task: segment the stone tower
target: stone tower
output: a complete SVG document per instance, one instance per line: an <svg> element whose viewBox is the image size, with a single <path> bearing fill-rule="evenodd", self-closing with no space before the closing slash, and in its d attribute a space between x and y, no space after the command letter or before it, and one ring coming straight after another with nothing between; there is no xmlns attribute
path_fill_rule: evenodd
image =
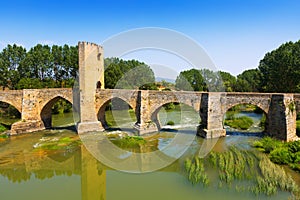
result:
<svg viewBox="0 0 300 200"><path fill-rule="evenodd" d="M77 125L77 129L79 134L85 132L94 131L98 131L103 129L100 122L99 122L95 113L97 113L95 110L95 98L96 90L100 89L104 89L104 63L103 48L96 44L85 42L78 42L79 60L79 105L80 103L79 114L80 120Z"/></svg>

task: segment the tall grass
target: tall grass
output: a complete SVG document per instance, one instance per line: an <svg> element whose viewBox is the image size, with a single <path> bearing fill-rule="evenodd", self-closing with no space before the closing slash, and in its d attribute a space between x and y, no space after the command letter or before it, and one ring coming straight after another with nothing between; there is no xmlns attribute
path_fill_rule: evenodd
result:
<svg viewBox="0 0 300 200"><path fill-rule="evenodd" d="M210 181L209 177L207 174L206 169L213 167L217 172L219 176L219 182L218 187L220 188L226 186L230 187L235 186L236 191L240 192L247 191L258 195L262 194L267 195L273 195L280 191L285 191L290 192L293 194L297 194L299 190L297 185L281 166L274 164L266 155L256 151L250 150L241 150L235 147L231 147L226 152L211 152L209 156L203 160L196 157L191 159L189 157L185 162L185 169L188 178L193 184L202 183L207 186Z"/></svg>

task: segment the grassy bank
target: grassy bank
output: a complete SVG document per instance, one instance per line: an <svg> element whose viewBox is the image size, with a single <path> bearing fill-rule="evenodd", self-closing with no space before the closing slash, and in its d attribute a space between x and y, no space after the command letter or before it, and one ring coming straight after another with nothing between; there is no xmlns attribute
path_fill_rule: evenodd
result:
<svg viewBox="0 0 300 200"><path fill-rule="evenodd" d="M250 192L257 195L261 194L270 196L275 194L279 191L286 191L291 192L293 197L298 196L299 188L291 177L285 171L282 167L271 162L267 156L261 153L250 150L242 150L232 147L230 149L224 152L211 152L209 156L205 158L187 158L185 162L185 169L186 175L189 181L194 184L200 184L206 187L214 187L223 188L234 189L238 192ZM215 176L210 169L214 168L218 173L217 185Z"/></svg>
<svg viewBox="0 0 300 200"><path fill-rule="evenodd" d="M254 123L252 119L250 117L244 116L238 117L234 117L234 115L231 116L226 118L224 122L224 124L233 128L237 129L246 130L250 128L253 124Z"/></svg>
<svg viewBox="0 0 300 200"><path fill-rule="evenodd" d="M260 140L255 141L253 144L254 148L255 147L259 150L267 154L272 162L279 164L282 164L290 166L293 169L299 172L300 172L300 141L286 142L282 142L275 139L273 139L269 137L265 137Z"/></svg>

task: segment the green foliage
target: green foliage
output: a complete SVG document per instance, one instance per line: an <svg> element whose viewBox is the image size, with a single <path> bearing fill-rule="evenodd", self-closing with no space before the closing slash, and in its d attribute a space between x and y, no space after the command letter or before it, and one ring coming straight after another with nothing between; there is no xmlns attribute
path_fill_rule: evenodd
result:
<svg viewBox="0 0 300 200"><path fill-rule="evenodd" d="M52 107L52 113L55 114L68 113L72 111L72 104L69 102L63 99L59 99Z"/></svg>
<svg viewBox="0 0 300 200"><path fill-rule="evenodd" d="M254 146L254 147L263 148L263 152L268 153L269 153L275 149L279 148L283 146L283 143L281 141L274 139L270 137L265 137L258 141L255 141Z"/></svg>
<svg viewBox="0 0 300 200"><path fill-rule="evenodd" d="M269 154L270 159L274 162L280 164L287 164L293 169L300 172L300 141L285 142L285 143L269 137L265 137L260 140L254 141L253 146L266 153Z"/></svg>
<svg viewBox="0 0 300 200"><path fill-rule="evenodd" d="M217 72L207 69L201 69L200 71L203 77L205 85L204 87L204 91L215 92L220 92L225 91L225 87L223 82L222 81L222 77L220 73L221 72ZM224 73L223 74L224 76Z"/></svg>
<svg viewBox="0 0 300 200"><path fill-rule="evenodd" d="M174 121L169 121L168 120L167 125L175 125Z"/></svg>
<svg viewBox="0 0 300 200"><path fill-rule="evenodd" d="M246 70L237 76L237 82L235 87L235 91L242 92L257 92L261 91L261 76L262 78L261 72L257 69L249 69L251 70Z"/></svg>
<svg viewBox="0 0 300 200"><path fill-rule="evenodd" d="M187 178L194 184L201 182L205 184L203 177L209 181L209 177L205 171L212 166L218 170L219 174L219 182L218 187L221 188L225 186L231 187L235 186L236 191L242 192L247 191L252 192L257 195L260 194L264 194L270 196L276 194L278 190L291 192L295 196L299 190L299 189L293 179L287 174L283 168L271 162L267 156L260 153L254 152L251 150L242 150L233 146L223 152L210 152L209 156L203 159L196 158L187 158L184 163L184 167L187 174ZM243 182L247 180L251 182L251 185L246 186ZM215 176L214 178L211 180L215 180Z"/></svg>
<svg viewBox="0 0 300 200"><path fill-rule="evenodd" d="M284 147L280 147L280 148L275 149L271 151L269 156L270 156L271 161L278 164L287 164L291 162L292 162L292 158L288 148Z"/></svg>
<svg viewBox="0 0 300 200"><path fill-rule="evenodd" d="M145 84L139 87L140 90L158 90L158 88L156 84L154 83L149 83Z"/></svg>
<svg viewBox="0 0 300 200"><path fill-rule="evenodd" d="M113 89L117 88L122 89L135 89L139 88L144 89L154 89L156 90L154 73L149 66L144 63L140 62L136 60L124 60L116 58L106 58L104 62L105 62L105 75L104 73L105 81L105 87L108 88Z"/></svg>
<svg viewBox="0 0 300 200"><path fill-rule="evenodd" d="M224 124L233 128L238 129L246 130L250 128L253 124L254 123L252 119L250 117L244 116L240 116L242 117L233 117L233 119L225 119L225 120Z"/></svg>
<svg viewBox="0 0 300 200"><path fill-rule="evenodd" d="M44 139L40 142L35 144L34 147L35 149L52 150L66 149L75 148L81 145L82 143L80 142L82 141L77 138L66 137L58 138L54 137L56 138L46 137L48 138L42 138Z"/></svg>
<svg viewBox="0 0 300 200"><path fill-rule="evenodd" d="M7 129L4 125L0 124L0 132L3 132L7 130ZM0 135L0 136L2 139L4 135Z"/></svg>
<svg viewBox="0 0 300 200"><path fill-rule="evenodd" d="M0 135L0 139L6 139L10 137L6 134L4 133L3 133L1 134ZM2 129L1 131L0 129L0 131L0 132L5 132L3 131L2 131L4 129L1 127L0 128L1 129Z"/></svg>
<svg viewBox="0 0 300 200"><path fill-rule="evenodd" d="M283 44L278 48L266 54L262 60L260 61L259 68L262 74L262 85L265 92L300 92L300 68L299 70L300 62L300 40L294 43L292 42L288 42Z"/></svg>
<svg viewBox="0 0 300 200"><path fill-rule="evenodd" d="M219 71L219 73L222 79L223 84L225 88L225 91L228 92L233 92L235 89L236 81L237 83L236 77L227 72Z"/></svg>
<svg viewBox="0 0 300 200"><path fill-rule="evenodd" d="M296 123L296 131L298 137L300 134L300 120L297 120Z"/></svg>
<svg viewBox="0 0 300 200"><path fill-rule="evenodd" d="M143 138L138 136L125 136L125 137L114 140L112 140L113 143L118 146L122 148L135 148L140 146L146 144L147 141Z"/></svg>
<svg viewBox="0 0 300 200"><path fill-rule="evenodd" d="M265 129L267 121L266 115L262 115L262 116L259 126L263 129Z"/></svg>
<svg viewBox="0 0 300 200"><path fill-rule="evenodd" d="M67 46L69 45L59 46L55 45L51 47L47 45L38 44L31 48L28 52L22 47L15 45L8 45L0 54L0 86L7 87L10 89L15 89L36 88L34 89L43 88L66 87L73 87L72 83L76 76L76 72L78 69L78 51L77 47Z"/></svg>
<svg viewBox="0 0 300 200"><path fill-rule="evenodd" d="M193 91L203 91L205 86L204 80L202 76L200 71L196 69L190 69L192 70L188 70L180 72L179 77L178 75L175 82L175 86L178 90Z"/></svg>
<svg viewBox="0 0 300 200"><path fill-rule="evenodd" d="M197 157L193 158L192 160L188 158L186 159L184 164L188 179L193 183L191 184L196 184L200 182L205 186L206 186L209 184L209 180L207 175L205 172L205 170L203 161L204 160Z"/></svg>
<svg viewBox="0 0 300 200"><path fill-rule="evenodd" d="M173 103L170 103L163 105L163 108L168 111L174 110L175 108L175 104Z"/></svg>
<svg viewBox="0 0 300 200"><path fill-rule="evenodd" d="M17 46L16 44L12 45L9 45L5 48L4 48L0 54L0 85L4 87L8 87L10 89L15 89L18 82L21 77L23 76L22 71L23 66L23 62L26 56L26 49L21 46Z"/></svg>

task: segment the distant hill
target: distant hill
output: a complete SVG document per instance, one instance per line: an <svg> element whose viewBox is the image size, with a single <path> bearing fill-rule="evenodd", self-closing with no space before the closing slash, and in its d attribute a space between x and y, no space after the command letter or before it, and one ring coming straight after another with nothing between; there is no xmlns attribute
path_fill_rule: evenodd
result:
<svg viewBox="0 0 300 200"><path fill-rule="evenodd" d="M173 79L166 78L160 77L155 77L155 81L158 82L162 82L160 81L165 80L167 82L175 84L175 80Z"/></svg>

